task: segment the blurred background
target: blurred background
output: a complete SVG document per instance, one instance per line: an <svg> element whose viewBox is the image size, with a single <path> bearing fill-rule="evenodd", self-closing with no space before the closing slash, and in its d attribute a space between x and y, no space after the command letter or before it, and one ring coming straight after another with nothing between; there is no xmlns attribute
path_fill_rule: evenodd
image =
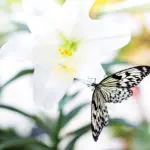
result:
<svg viewBox="0 0 150 150"><path fill-rule="evenodd" d="M108 127L104 128L96 144L92 138L90 126L90 104L91 100L79 82L75 81L64 97L60 100L59 104L48 111L41 108L36 107L33 99L32 82L31 82L33 70L32 65L28 62L24 63L20 62L0 60L0 150L55 150L59 149L62 150L136 150L150 150L150 76L144 79L140 85L133 89L134 94L130 99L119 104L108 104L109 113L112 118ZM107 62L102 65L107 74L111 74L122 69L135 65L150 65L150 12L143 12L139 13L127 13L127 26L131 27L132 37L128 45L118 50L117 55L113 56ZM22 17L21 2L23 0L0 0L0 47L9 39L23 31L29 32L29 30L25 24ZM137 4L138 0L132 2ZM65 1L58 1L62 3Z"/></svg>

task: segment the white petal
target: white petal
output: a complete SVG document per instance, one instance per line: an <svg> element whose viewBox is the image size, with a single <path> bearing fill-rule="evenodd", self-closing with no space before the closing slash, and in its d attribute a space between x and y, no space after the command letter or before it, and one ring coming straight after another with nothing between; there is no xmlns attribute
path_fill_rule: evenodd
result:
<svg viewBox="0 0 150 150"><path fill-rule="evenodd" d="M42 103L44 97L43 92L44 94L44 88L47 81L50 75L50 70L47 65L46 67L40 64L41 65L36 65L34 70L33 79L33 85L34 99L36 103L36 104L40 106Z"/></svg>
<svg viewBox="0 0 150 150"><path fill-rule="evenodd" d="M44 95L45 93L45 101L44 99L43 104L47 109L49 108L54 104L58 102L64 95L67 91L69 87L72 83L73 79L71 80L69 79L68 81L68 77L66 73L66 75L64 74L61 75L65 77L63 78L61 78L57 77L55 73L51 73L51 75L46 85Z"/></svg>
<svg viewBox="0 0 150 150"><path fill-rule="evenodd" d="M80 14L81 11L83 7L83 1L77 0L67 0L63 5L61 10L60 19L59 21L61 22L58 24L58 29L66 35L64 36L70 36L72 31L74 27L78 21Z"/></svg>
<svg viewBox="0 0 150 150"><path fill-rule="evenodd" d="M88 15L84 14L86 15L81 16L83 15L80 16L80 21L78 21L78 24L74 30L73 34L74 34L75 37L82 37L82 39L91 40L98 40L107 39L115 37L124 37L126 38L125 43L126 43L129 41L131 32L130 29L130 25L128 26L127 22L128 20L126 16L124 15L107 16L103 17L102 16L100 20L91 20ZM119 44L122 45L122 43Z"/></svg>
<svg viewBox="0 0 150 150"><path fill-rule="evenodd" d="M57 72L50 70L52 68L50 65L48 69L48 66L37 66L35 69L35 71L33 79L34 92L35 100L38 105L38 106L43 107L43 106L47 109L51 107L59 101L63 96L67 90L69 86L72 82L72 79L69 79L68 81L68 75L64 73L60 73L58 77L56 73Z"/></svg>
<svg viewBox="0 0 150 150"><path fill-rule="evenodd" d="M28 26L32 33L37 34L46 34L47 32L49 33L53 31L57 21L59 19L60 7L55 1L51 0L24 0L23 7L25 12L25 16Z"/></svg>
<svg viewBox="0 0 150 150"><path fill-rule="evenodd" d="M3 59L23 60L27 60L31 61L34 65L37 64L41 64L45 65L47 64L51 65L54 64L57 58L56 56L57 54L57 44L58 44L55 39L50 40L49 44L48 41L48 39L38 37L34 37L30 34L25 32L21 33L18 33L10 39L1 49L0 54L0 58Z"/></svg>
<svg viewBox="0 0 150 150"><path fill-rule="evenodd" d="M110 39L112 38L105 40L96 40L90 43L86 44L88 56L89 61L95 61L99 60L99 63L103 63L108 62L115 58L117 54L117 50L125 45L129 42L129 37L117 38L113 37L115 38Z"/></svg>
<svg viewBox="0 0 150 150"><path fill-rule="evenodd" d="M35 42L31 35L32 34L30 34L26 32L20 32L22 33L18 33L10 38L6 44L1 48L0 53L0 58L5 59L3 58L7 58L24 59L30 59L33 48Z"/></svg>
<svg viewBox="0 0 150 150"><path fill-rule="evenodd" d="M47 36L42 38L40 37L35 37L36 41L36 44L34 46L31 59L34 64L37 65L41 65L39 64L46 65L53 65L53 64L57 62L55 61L59 58L57 56L58 50L57 52L58 45L57 40L56 42L55 37L52 39L46 39Z"/></svg>
<svg viewBox="0 0 150 150"><path fill-rule="evenodd" d="M101 65L98 63L93 62L95 63L89 62L87 63L86 64L82 66L80 71L77 75L76 77L79 79L82 79L88 82L92 82L96 81L96 83L99 83L105 76L105 72Z"/></svg>
<svg viewBox="0 0 150 150"><path fill-rule="evenodd" d="M116 56L117 52L118 49L124 46L129 42L131 37L130 35L130 31L126 26L126 24L119 24L116 22L109 22L108 20L107 24L105 24L106 22L105 20L104 23L102 21L99 25L100 29L95 30L95 36L98 32L100 36L98 38L98 36L94 38L94 35L92 40L92 38L85 42L84 45L86 47L83 47L87 50L88 56L89 61L95 61L99 60L99 63L102 63L107 62L111 60ZM106 25L108 24L112 26L112 27ZM89 34L90 36L90 33Z"/></svg>

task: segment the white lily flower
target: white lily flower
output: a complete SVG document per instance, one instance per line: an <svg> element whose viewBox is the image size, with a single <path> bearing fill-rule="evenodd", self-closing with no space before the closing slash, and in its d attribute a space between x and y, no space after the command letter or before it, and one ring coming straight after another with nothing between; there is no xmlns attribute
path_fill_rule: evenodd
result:
<svg viewBox="0 0 150 150"><path fill-rule="evenodd" d="M24 4L24 8L26 15L27 24L31 32L30 34L21 34L6 43L1 50L1 57L13 56L27 59L33 62L35 69L33 77L33 84L35 99L36 103L46 107L51 107L52 103L56 102L61 99L64 94L72 82L74 77L79 78L87 79L87 77L96 78L100 80L104 77L104 71L100 65L100 63L105 61L106 59L111 58L115 50L123 46L129 42L130 38L130 33L128 29L121 18L110 17L108 16L96 21L90 19L88 15L90 8L93 4L93 0L68 0L62 5L58 5L52 0L25 0ZM117 22L118 18L123 22Z"/></svg>

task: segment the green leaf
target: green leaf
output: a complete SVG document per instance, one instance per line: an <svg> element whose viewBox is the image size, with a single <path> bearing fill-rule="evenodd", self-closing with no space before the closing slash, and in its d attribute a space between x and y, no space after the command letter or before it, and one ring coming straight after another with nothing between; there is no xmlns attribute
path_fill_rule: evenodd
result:
<svg viewBox="0 0 150 150"><path fill-rule="evenodd" d="M118 125L129 127L136 128L138 127L134 125L123 119L117 118L113 119L111 119L110 122L109 126L113 126Z"/></svg>
<svg viewBox="0 0 150 150"><path fill-rule="evenodd" d="M71 95L65 94L61 100L60 99L58 106L59 104L59 109L61 109L69 102L78 96L79 92L78 90L76 93L75 91L75 93Z"/></svg>
<svg viewBox="0 0 150 150"><path fill-rule="evenodd" d="M0 145L0 150L5 150L3 149L11 148L15 149L15 147L23 146L35 144L45 149L42 150L51 150L51 148L43 143L32 138L27 138L29 139L13 139L6 141L1 144Z"/></svg>
<svg viewBox="0 0 150 150"><path fill-rule="evenodd" d="M49 134L47 135L51 135L52 134L50 129L48 125L44 123L41 119L34 115L29 114L20 110L13 107L4 105L0 105L1 110L2 109L6 109L10 111L13 111L26 117L27 117L33 121L41 128L47 133Z"/></svg>
<svg viewBox="0 0 150 150"><path fill-rule="evenodd" d="M19 22L12 22L14 23L16 27L16 31L23 31L30 32L30 31L27 25L23 24Z"/></svg>
<svg viewBox="0 0 150 150"><path fill-rule="evenodd" d="M84 126L79 128L80 129L77 129L67 134L66 136L74 135L78 136L76 135L80 136L84 134L90 130L91 130L91 124L88 124Z"/></svg>
<svg viewBox="0 0 150 150"><path fill-rule="evenodd" d="M8 128L2 129L0 128L0 143L2 143L4 141L16 138L20 138L21 136L15 131L16 130L12 128Z"/></svg>
<svg viewBox="0 0 150 150"><path fill-rule="evenodd" d="M146 150L150 148L150 137L149 128L149 124L147 123L143 123L138 127L142 130L135 130L135 133L133 139L133 143L132 147L133 145L132 149L141 150Z"/></svg>
<svg viewBox="0 0 150 150"><path fill-rule="evenodd" d="M14 76L1 86L1 88L3 88L7 86L7 85L11 83L17 79L21 77L29 74L33 74L34 70L33 72L33 69L29 69L21 71Z"/></svg>
<svg viewBox="0 0 150 150"><path fill-rule="evenodd" d="M81 110L82 109L86 106L90 104L88 103L84 103L76 107L72 110L66 115L65 114L63 121L62 119L62 123L61 127L63 127L71 121L74 117L78 115L78 114Z"/></svg>
<svg viewBox="0 0 150 150"><path fill-rule="evenodd" d="M46 126L47 124L47 127L49 130L50 135L49 133L52 142L55 143L56 143L56 142L58 139L59 131L58 127L59 123L59 118L51 118L50 116L42 115L43 121Z"/></svg>
<svg viewBox="0 0 150 150"><path fill-rule="evenodd" d="M115 66L113 65L118 65L123 64L121 65L128 64L128 62L117 60L119 59L116 59L111 62L102 64L102 66L106 73L106 74L110 75L108 74L112 74L112 72L110 72L110 67Z"/></svg>
<svg viewBox="0 0 150 150"><path fill-rule="evenodd" d="M75 136L68 144L66 148L64 149L67 150L74 150L74 147L76 142L79 138L79 136Z"/></svg>
<svg viewBox="0 0 150 150"><path fill-rule="evenodd" d="M35 116L34 117L33 119L37 125L38 126L46 132L51 139L53 139L53 129L50 128L49 124L47 124L44 122L42 122L44 121L39 118Z"/></svg>
<svg viewBox="0 0 150 150"><path fill-rule="evenodd" d="M130 139L131 138L134 131L135 130L141 130L139 127L133 124L132 124L129 122L123 119L115 118L116 119L111 119L110 122L109 126L110 126L114 137L118 137Z"/></svg>
<svg viewBox="0 0 150 150"><path fill-rule="evenodd" d="M31 119L35 118L34 117L34 116L22 111L23 110L20 110L16 108L10 106L4 105L1 104L0 107L2 109L7 109L7 110L15 112Z"/></svg>
<svg viewBox="0 0 150 150"><path fill-rule="evenodd" d="M91 125L89 124L86 125L74 131L69 133L68 135L67 133L67 136L72 135L74 135L73 139L70 141L65 149L66 150L73 150L75 145L77 141L81 136L85 134L91 129Z"/></svg>

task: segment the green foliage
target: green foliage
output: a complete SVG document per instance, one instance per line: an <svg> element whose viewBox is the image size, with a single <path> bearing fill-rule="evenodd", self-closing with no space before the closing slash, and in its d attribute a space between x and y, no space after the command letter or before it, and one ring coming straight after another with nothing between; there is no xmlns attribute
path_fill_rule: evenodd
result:
<svg viewBox="0 0 150 150"><path fill-rule="evenodd" d="M113 73L110 71L110 69L111 67L115 65L119 65L130 64L128 62L119 60L117 59L116 59L111 62L102 64L102 66L108 76L109 75Z"/></svg>
<svg viewBox="0 0 150 150"><path fill-rule="evenodd" d="M30 31L27 25L17 22L13 22L16 27L16 31L25 31L30 32Z"/></svg>
<svg viewBox="0 0 150 150"><path fill-rule="evenodd" d="M111 121L109 125L110 126L117 126L115 125L121 126L133 128L137 128L136 127L135 125L130 123L123 119L117 118L113 119L111 119Z"/></svg>
<svg viewBox="0 0 150 150"><path fill-rule="evenodd" d="M61 108L65 107L66 104L75 98L76 98L76 97L79 93L79 91L75 92L74 94L70 95L65 94L63 98L60 100L58 106L59 104L59 109L63 109Z"/></svg>
<svg viewBox="0 0 150 150"><path fill-rule="evenodd" d="M77 115L81 110L83 108L89 104L90 103L82 103L84 104L80 104L80 105L76 107L67 114L64 116L63 115L64 118L62 122L62 125L61 126L63 127L67 125L76 115L77 117Z"/></svg>
<svg viewBox="0 0 150 150"><path fill-rule="evenodd" d="M132 136L134 136L133 140L132 149L141 150L145 149L149 149L150 147L150 139L149 124L145 122L141 124L140 123L139 128L142 130L135 130L134 135Z"/></svg>
<svg viewBox="0 0 150 150"><path fill-rule="evenodd" d="M34 72L33 69L25 69L27 70L23 70L17 73L17 74L7 81L2 85L0 87L0 92L9 84L16 80L17 79L23 76L31 74Z"/></svg>
<svg viewBox="0 0 150 150"><path fill-rule="evenodd" d="M24 138L26 139L20 138L16 138L14 139L10 139L6 141L3 142L0 146L0 150L5 150L3 149L7 150L14 149L19 149L21 150L22 146L23 148L24 149L28 149L28 148L32 150L33 148L38 147L42 149L43 150L50 150L51 148L42 143L37 140L30 138Z"/></svg>

